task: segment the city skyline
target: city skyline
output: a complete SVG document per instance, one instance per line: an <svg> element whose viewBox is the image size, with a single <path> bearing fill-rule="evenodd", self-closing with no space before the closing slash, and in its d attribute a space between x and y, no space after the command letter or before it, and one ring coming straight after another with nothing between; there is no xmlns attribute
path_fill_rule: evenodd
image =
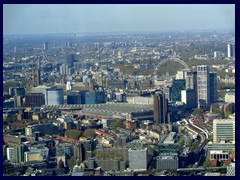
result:
<svg viewBox="0 0 240 180"><path fill-rule="evenodd" d="M235 4L151 4L100 4L96 5L84 4L66 4L62 5L58 4L43 4L39 5L29 4L3 4L3 34L41 34L62 33L113 32L147 32L176 31L207 30L235 30Z"/></svg>

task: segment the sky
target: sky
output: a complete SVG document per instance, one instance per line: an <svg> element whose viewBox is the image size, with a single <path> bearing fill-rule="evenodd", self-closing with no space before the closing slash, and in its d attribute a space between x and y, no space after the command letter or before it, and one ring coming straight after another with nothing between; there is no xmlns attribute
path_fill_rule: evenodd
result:
<svg viewBox="0 0 240 180"><path fill-rule="evenodd" d="M31 34L66 33L108 32L123 32L166 31L176 31L181 30L185 31L198 30L235 30L235 4L192 4L190 5L184 4L106 4L3 4L3 34Z"/></svg>

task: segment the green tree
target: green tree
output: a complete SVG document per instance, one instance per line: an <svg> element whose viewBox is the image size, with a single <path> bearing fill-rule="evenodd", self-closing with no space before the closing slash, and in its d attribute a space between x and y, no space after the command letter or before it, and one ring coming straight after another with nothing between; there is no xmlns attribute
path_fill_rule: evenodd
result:
<svg viewBox="0 0 240 180"><path fill-rule="evenodd" d="M81 137L81 132L77 130L66 130L65 132L65 136L69 138L78 139L79 139L80 135Z"/></svg>
<svg viewBox="0 0 240 180"><path fill-rule="evenodd" d="M211 161L210 160L206 160L203 164L204 167L211 167Z"/></svg>
<svg viewBox="0 0 240 180"><path fill-rule="evenodd" d="M89 138L94 138L95 136L95 131L92 129L88 129L84 131L83 136Z"/></svg>
<svg viewBox="0 0 240 180"><path fill-rule="evenodd" d="M112 129L116 129L117 127L124 128L124 126L122 122L120 121L114 121L110 123L110 128Z"/></svg>
<svg viewBox="0 0 240 180"><path fill-rule="evenodd" d="M229 115L232 114L230 111L227 111L224 116L224 118L229 118Z"/></svg>
<svg viewBox="0 0 240 180"><path fill-rule="evenodd" d="M193 115L198 118L201 118L202 120L203 116L204 110L200 108L195 108L193 112Z"/></svg>
<svg viewBox="0 0 240 180"><path fill-rule="evenodd" d="M69 161L69 166L72 171L73 168L76 164L76 158L73 156L72 156Z"/></svg>
<svg viewBox="0 0 240 180"><path fill-rule="evenodd" d="M219 107L219 103L215 103L212 105L212 109L214 113L218 113L222 114L223 113L221 108Z"/></svg>

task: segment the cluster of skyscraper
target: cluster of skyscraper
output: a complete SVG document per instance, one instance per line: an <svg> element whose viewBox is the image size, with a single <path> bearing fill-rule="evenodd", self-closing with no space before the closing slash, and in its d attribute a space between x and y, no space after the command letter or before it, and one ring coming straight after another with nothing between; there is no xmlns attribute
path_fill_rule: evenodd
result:
<svg viewBox="0 0 240 180"><path fill-rule="evenodd" d="M217 102L218 98L217 81L217 73L209 71L209 66L205 65L199 65L196 72L186 69L179 71L178 72L176 80L173 81L173 85L171 87L167 87L163 88L163 92L157 92L154 96L154 121L157 123L161 123L165 124L170 122L169 118L168 105L168 101L181 101L185 103L187 109L195 108L196 107L208 110L210 108L211 104Z"/></svg>

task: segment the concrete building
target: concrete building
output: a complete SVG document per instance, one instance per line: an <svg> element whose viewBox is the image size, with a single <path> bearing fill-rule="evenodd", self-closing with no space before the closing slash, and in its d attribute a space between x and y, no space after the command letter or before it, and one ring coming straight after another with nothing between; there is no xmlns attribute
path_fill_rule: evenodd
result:
<svg viewBox="0 0 240 180"><path fill-rule="evenodd" d="M128 163L124 160L121 160L121 158L91 158L85 161L84 162L87 168L93 169L99 167L104 171L111 171L109 170L116 171L122 171L126 169L126 164Z"/></svg>
<svg viewBox="0 0 240 180"><path fill-rule="evenodd" d="M227 44L227 57L230 57L228 58L233 57L235 56L235 46L231 44Z"/></svg>
<svg viewBox="0 0 240 180"><path fill-rule="evenodd" d="M235 92L227 92L225 96L225 102L230 103L235 103Z"/></svg>
<svg viewBox="0 0 240 180"><path fill-rule="evenodd" d="M57 134L58 132L58 127L52 124L46 123L48 124L40 124L28 125L25 129L25 135L28 136L33 136L35 132L40 132L42 136L43 135L47 134L50 135Z"/></svg>
<svg viewBox="0 0 240 180"><path fill-rule="evenodd" d="M69 73L69 68L67 64L63 64L59 67L60 69L60 74L63 75L68 75Z"/></svg>
<svg viewBox="0 0 240 180"><path fill-rule="evenodd" d="M14 162L15 158L15 151L14 147L8 147L7 150L7 159L11 161L12 162Z"/></svg>
<svg viewBox="0 0 240 180"><path fill-rule="evenodd" d="M235 118L233 119L214 119L213 122L213 143L226 142L235 142Z"/></svg>
<svg viewBox="0 0 240 180"><path fill-rule="evenodd" d="M179 166L179 160L177 156L159 156L158 155L156 164L157 166L157 170L176 170Z"/></svg>
<svg viewBox="0 0 240 180"><path fill-rule="evenodd" d="M51 88L50 89L46 89L45 98L45 105L57 105L64 104L64 93L63 89Z"/></svg>
<svg viewBox="0 0 240 180"><path fill-rule="evenodd" d="M147 162L148 164L147 156L148 156L147 152L147 148L143 149L131 149L131 147L128 151L129 163L129 169L136 171L143 171L147 170ZM139 163L140 162L142 163Z"/></svg>
<svg viewBox="0 0 240 180"><path fill-rule="evenodd" d="M37 65L35 68L34 67L32 71L33 75L33 84L36 85L40 85L41 83L41 77L40 70Z"/></svg>
<svg viewBox="0 0 240 180"><path fill-rule="evenodd" d="M198 93L197 91L198 97L198 107L201 108L209 108L210 106L210 83L209 70L209 66L203 65L199 65L201 66L197 66L197 85Z"/></svg>

